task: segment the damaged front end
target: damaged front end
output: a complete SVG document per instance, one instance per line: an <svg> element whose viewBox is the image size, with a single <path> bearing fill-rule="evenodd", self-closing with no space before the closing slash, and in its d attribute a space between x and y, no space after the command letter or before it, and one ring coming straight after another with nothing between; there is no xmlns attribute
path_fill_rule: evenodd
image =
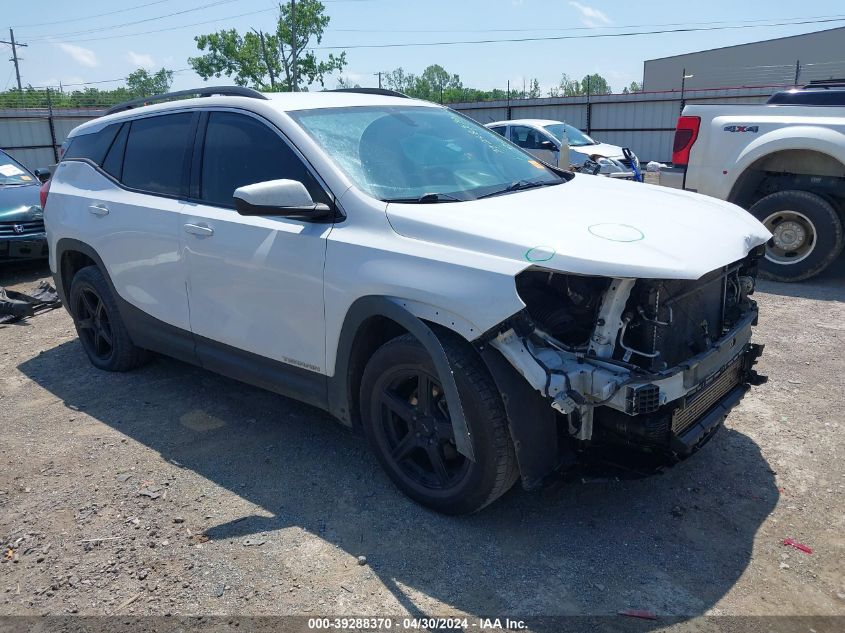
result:
<svg viewBox="0 0 845 633"><path fill-rule="evenodd" d="M763 348L751 343L751 327L757 323L757 304L752 300L758 260L763 250L759 246L744 259L707 274L697 280L598 278L531 268L516 277L517 290L527 308L478 340L508 407L524 484L528 489L542 484L543 474L574 461L575 456L601 446L625 447L674 461L686 457L711 438L734 405L738 403L750 385L765 381L752 369ZM512 419L526 416L527 393L521 393L522 407L514 407L507 385L507 370L492 360L489 347L495 348L530 387L535 398L553 411L555 431L525 432L532 422ZM539 450L525 445L536 440L556 442L556 463L552 465L548 446Z"/></svg>

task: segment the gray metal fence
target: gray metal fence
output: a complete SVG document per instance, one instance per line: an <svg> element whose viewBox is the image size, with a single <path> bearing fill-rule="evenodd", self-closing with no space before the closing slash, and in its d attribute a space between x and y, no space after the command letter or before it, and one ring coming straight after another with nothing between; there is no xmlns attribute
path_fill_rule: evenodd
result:
<svg viewBox="0 0 845 633"><path fill-rule="evenodd" d="M32 169L48 166L57 162L59 148L71 130L82 123L102 114L102 109L83 108L69 109L35 108L10 108L0 110L0 147L26 166Z"/></svg>
<svg viewBox="0 0 845 633"><path fill-rule="evenodd" d="M632 149L642 160L670 161L676 120L684 104L705 103L762 103L774 92L791 84L750 87L706 89L564 97L525 99L512 98L495 101L452 103L447 105L482 123L509 119L538 118L566 121L602 141ZM105 107L0 107L0 147L31 168L43 167L57 162L59 147L71 130L79 124L103 114Z"/></svg>
<svg viewBox="0 0 845 633"><path fill-rule="evenodd" d="M454 103L448 105L483 124L500 120L534 118L564 121L607 143L630 148L643 160L670 161L675 127L683 104L706 103L763 103L773 92L783 89L783 85L751 88L736 88L684 91L647 92L601 95Z"/></svg>

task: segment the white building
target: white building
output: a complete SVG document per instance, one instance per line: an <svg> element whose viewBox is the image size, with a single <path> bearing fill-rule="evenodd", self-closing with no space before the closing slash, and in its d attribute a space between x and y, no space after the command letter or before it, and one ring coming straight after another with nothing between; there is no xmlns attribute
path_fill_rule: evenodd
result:
<svg viewBox="0 0 845 633"><path fill-rule="evenodd" d="M813 80L837 78L845 78L845 26L811 33L648 60L644 62L644 91L680 90L683 81L685 89L701 89L735 87L777 86L809 83Z"/></svg>

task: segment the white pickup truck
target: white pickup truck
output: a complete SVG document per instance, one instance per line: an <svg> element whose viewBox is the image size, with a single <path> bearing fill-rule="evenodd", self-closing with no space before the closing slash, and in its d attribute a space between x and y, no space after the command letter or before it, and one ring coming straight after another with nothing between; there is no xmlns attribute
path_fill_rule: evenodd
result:
<svg viewBox="0 0 845 633"><path fill-rule="evenodd" d="M845 210L845 84L828 83L776 93L763 105L690 105L685 107L678 121L673 148L673 167L661 173L660 183L693 191L738 204L759 219L772 232L761 267L761 275L780 281L799 281L814 276L829 266L842 251Z"/></svg>

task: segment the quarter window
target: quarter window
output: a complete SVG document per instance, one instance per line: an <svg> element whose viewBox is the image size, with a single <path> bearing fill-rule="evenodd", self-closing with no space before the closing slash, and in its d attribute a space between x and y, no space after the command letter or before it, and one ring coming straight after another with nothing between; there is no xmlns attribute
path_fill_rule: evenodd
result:
<svg viewBox="0 0 845 633"><path fill-rule="evenodd" d="M234 207L233 192L241 186L272 180L287 179L303 182L315 202L331 202L325 192L300 159L272 128L249 116L228 112L211 112L209 117L203 150L200 187L200 197L206 203L219 206Z"/></svg>
<svg viewBox="0 0 845 633"><path fill-rule="evenodd" d="M63 155L63 158L69 158L88 159L98 165L102 165L104 159L120 127L120 124L112 124L94 133L79 135L72 138L66 150Z"/></svg>
<svg viewBox="0 0 845 633"><path fill-rule="evenodd" d="M122 177L122 181L126 186L152 193L177 195L181 192L185 163L189 147L193 113L179 113L132 120L126 145Z"/></svg>

